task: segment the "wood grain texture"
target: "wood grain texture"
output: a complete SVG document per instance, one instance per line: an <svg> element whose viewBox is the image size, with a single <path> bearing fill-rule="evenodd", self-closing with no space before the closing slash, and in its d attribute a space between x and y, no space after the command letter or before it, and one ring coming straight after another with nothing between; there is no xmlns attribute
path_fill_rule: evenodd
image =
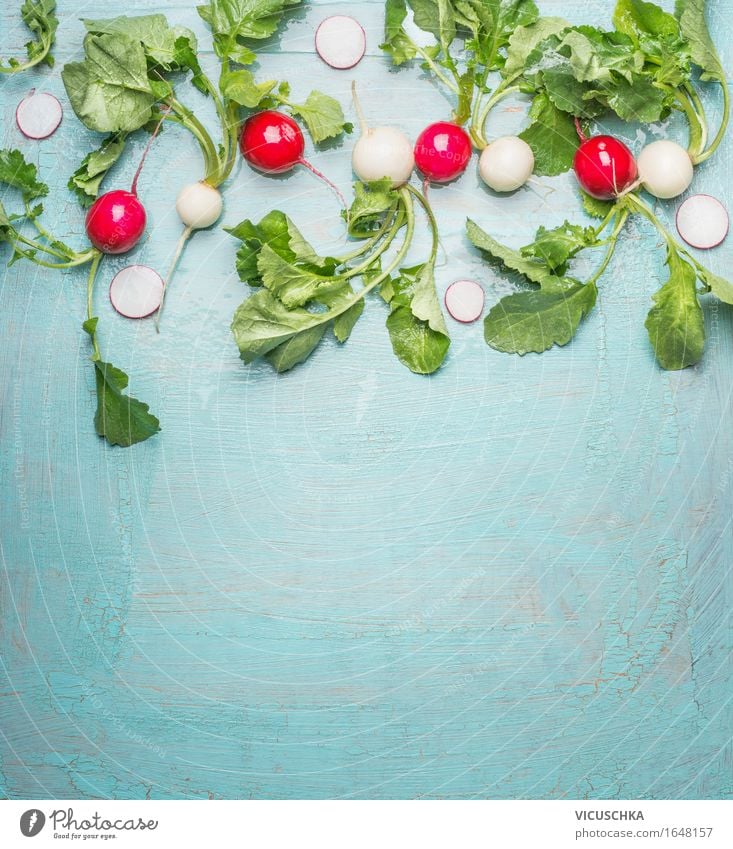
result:
<svg viewBox="0 0 733 849"><path fill-rule="evenodd" d="M662 250L647 225L633 222L602 285L598 307L569 347L519 359L494 352L482 341L481 326L451 325L453 347L443 371L428 379L410 374L394 359L384 327L385 309L375 298L345 347L327 341L306 365L278 378L266 365L242 366L227 326L244 292L233 271L235 242L219 229L196 236L183 259L159 337L151 322L125 322L106 304L105 284L127 258L106 263L97 295L105 352L131 375L134 394L153 403L164 432L130 451L109 449L93 434L93 380L82 330L84 272L61 275L19 263L4 272L0 300L2 551L0 578L0 795L11 797L189 798L454 797L729 798L733 796L731 511L733 438L730 422L733 321L730 309L707 301L708 344L703 364L680 373L662 373L653 361L643 324L651 294L664 278ZM382 4L348 3L367 29L369 54L354 72L330 71L311 52L313 30L322 17L348 4L317 3L293 15L283 37L263 47L261 72L292 80L296 96L318 86L347 104L350 79L357 78L367 113L414 136L428 120L448 117L448 102L416 68L393 73L379 52ZM480 188L473 167L456 185L432 190L446 257L439 271L440 290L462 275L482 281L490 304L512 286L484 265L462 235L466 214L513 246L525 243L538 224L582 219L572 179L568 174L499 201ZM57 72L46 70L0 81L3 146L19 146L51 184L50 219L71 244L83 244L83 220L64 183L93 140L68 107ZM238 166L226 195L226 224L284 207L320 248L334 247L342 235L336 200L304 171L273 181ZM156 143L141 184L151 228L133 259L164 269L179 233L172 202L180 185L199 176L198 150L173 128ZM61 131L41 144L22 140L12 119L15 104L31 85L56 93L67 109ZM61 0L57 67L78 55L82 29L77 17L110 14L97 0ZM731 200L731 141L696 176L695 188ZM542 12L590 22L610 21L611 3L543 0ZM129 0L126 11L164 11L210 41L190 2ZM347 186L351 141L313 155L319 168ZM722 24L733 16L732 0L713 0L709 9L726 68L733 67L731 40ZM3 51L26 41L13 2L2 7ZM489 132L497 136L522 125L518 100L496 115ZM715 270L731 274L733 240L707 256ZM143 141L137 139L115 175L121 186L129 180ZM418 261L429 245L424 228L413 252ZM629 127L624 134L638 149L644 137Z"/></svg>

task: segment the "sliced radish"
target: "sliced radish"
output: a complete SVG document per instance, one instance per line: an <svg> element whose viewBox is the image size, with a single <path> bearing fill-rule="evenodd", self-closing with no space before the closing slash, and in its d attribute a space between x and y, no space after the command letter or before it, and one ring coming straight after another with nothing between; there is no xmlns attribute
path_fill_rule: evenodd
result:
<svg viewBox="0 0 733 849"><path fill-rule="evenodd" d="M48 93L36 92L33 88L29 93L19 104L16 110L16 122L22 134L28 138L36 140L45 139L54 133L61 123L63 115L62 106L56 97Z"/></svg>
<svg viewBox="0 0 733 849"><path fill-rule="evenodd" d="M138 319L149 316L158 309L162 301L164 285L161 277L155 270L143 265L136 264L124 268L115 275L110 286L110 299L113 306L116 311L127 318Z"/></svg>
<svg viewBox="0 0 733 849"><path fill-rule="evenodd" d="M315 39L315 49L322 60L331 67L335 69L349 69L355 66L364 56L366 49L366 34L361 25L353 17L342 15L334 15L323 20L316 30Z"/></svg>
<svg viewBox="0 0 733 849"><path fill-rule="evenodd" d="M698 194L690 197L682 203L678 209L676 217L676 226L681 237L691 246L700 249L710 249L720 244L726 238L729 228L729 217L726 209L720 201L708 194Z"/></svg>
<svg viewBox="0 0 733 849"><path fill-rule="evenodd" d="M445 294L445 305L450 315L456 320L463 323L470 323L475 321L481 316L484 306L484 292L481 286L475 281L463 279L455 282L449 286Z"/></svg>

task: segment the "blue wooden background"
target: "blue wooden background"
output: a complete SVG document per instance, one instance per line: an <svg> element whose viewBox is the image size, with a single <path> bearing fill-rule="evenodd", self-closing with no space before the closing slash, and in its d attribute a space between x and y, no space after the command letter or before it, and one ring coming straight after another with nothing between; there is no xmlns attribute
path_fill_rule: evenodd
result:
<svg viewBox="0 0 733 849"><path fill-rule="evenodd" d="M327 341L306 365L278 378L266 365L242 366L228 330L232 312L245 293L232 270L236 243L219 229L196 236L183 259L159 337L151 321L127 322L112 313L104 288L128 257L104 263L97 298L106 355L131 373L133 393L151 403L163 422L161 435L130 450L110 449L93 433L94 394L83 320L84 273L57 274L19 263L5 272L0 293L2 540L1 572L0 795L11 797L213 798L326 797L733 797L731 562L733 313L707 302L708 347L700 367L664 374L653 361L643 325L651 294L664 278L663 252L647 224L631 223L603 285L599 305L570 347L519 359L491 351L482 340L482 327L451 324L453 342L448 362L432 379L409 374L393 357L384 325L385 307L374 298L346 347ZM261 72L290 79L298 96L317 86L348 102L350 79L357 78L367 114L414 136L430 120L449 117L449 102L416 67L393 73L380 53L382 3L318 3L292 15L282 38L262 47ZM484 265L462 236L466 214L513 246L526 243L537 225L582 219L570 174L501 200L480 188L473 165L457 184L431 190L446 254L439 270L439 289L465 274L482 281L490 304L511 286ZM44 70L0 80L3 146L19 146L52 186L48 218L71 243L84 244L81 212L64 185L95 138L73 116L56 71ZM266 179L239 165L226 194L226 224L283 207L321 249L334 248L342 237L336 199L304 170L282 179ZM140 185L150 217L149 237L132 258L164 270L180 228L172 204L180 185L200 176L199 154L190 137L169 128L156 144ZM314 27L329 13L355 13L368 30L368 55L352 73L329 70L311 51ZM60 132L41 143L23 140L13 121L14 106L32 85L57 94L67 108ZM57 67L80 54L82 16L110 15L102 0L61 0ZM128 0L127 12L161 11L196 30L213 71L208 36L190 0ZM696 174L694 188L731 200L731 142ZM609 0L541 0L541 10L576 21L610 23ZM334 180L348 186L352 139L313 157ZM733 14L732 0L713 0L709 15L727 68L733 67L733 51L722 26ZM13 2L2 8L3 51L21 50L26 37ZM526 106L519 100L505 103L489 129L497 136L522 126ZM733 239L706 257L718 272L732 272ZM114 184L128 183L144 141L139 139L115 173ZM417 262L429 246L424 229L412 255ZM626 137L638 151L645 135L626 127ZM654 130L685 137L680 123ZM710 91L704 101L716 112L720 96Z"/></svg>

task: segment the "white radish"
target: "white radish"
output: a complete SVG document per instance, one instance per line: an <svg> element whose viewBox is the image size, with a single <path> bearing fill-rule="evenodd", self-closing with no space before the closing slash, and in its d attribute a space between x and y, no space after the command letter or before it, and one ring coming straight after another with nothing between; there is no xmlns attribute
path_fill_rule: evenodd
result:
<svg viewBox="0 0 733 849"><path fill-rule="evenodd" d="M472 280L463 279L455 282L448 287L445 294L445 305L450 315L456 320L463 323L470 323L475 321L481 316L484 306L484 290L479 284Z"/></svg>
<svg viewBox="0 0 733 849"><path fill-rule="evenodd" d="M361 136L355 145L352 154L352 167L354 172L361 181L368 182L388 177L392 180L392 186L396 188L404 184L411 176L414 166L414 156L412 144L402 132L392 127L368 127L365 120L357 97L354 83L352 83L352 93L361 128Z"/></svg>
<svg viewBox="0 0 733 849"><path fill-rule="evenodd" d="M117 273L111 283L109 293L111 302L115 310L125 317L133 319L145 318L155 312L159 307L162 301L164 285L161 277L155 270L143 265L136 264L126 267Z"/></svg>
<svg viewBox="0 0 733 849"><path fill-rule="evenodd" d="M353 68L363 57L366 50L366 35L362 26L352 17L344 15L334 15L323 20L316 30L315 39L315 49L319 56L326 64L335 69L343 70Z"/></svg>
<svg viewBox="0 0 733 849"><path fill-rule="evenodd" d="M693 164L687 151L679 145L669 140L658 140L644 147L637 159L639 179L648 193L660 199L669 199L679 196L688 188L693 178Z"/></svg>
<svg viewBox="0 0 733 849"><path fill-rule="evenodd" d="M217 189L205 182L197 182L185 186L180 190L176 202L176 210L181 220L188 229L205 229L216 223L222 214L223 204L222 195Z"/></svg>
<svg viewBox="0 0 733 849"><path fill-rule="evenodd" d="M16 122L22 134L28 138L36 140L45 139L54 133L61 123L63 115L61 104L55 96L44 92L36 92L34 88L19 104L16 110Z"/></svg>
<svg viewBox="0 0 733 849"><path fill-rule="evenodd" d="M679 234L687 243L693 247L701 249L709 249L717 246L726 238L729 228L729 217L726 209L720 201L710 195L698 194L690 197L681 204L677 212L676 223Z"/></svg>
<svg viewBox="0 0 733 849"><path fill-rule="evenodd" d="M514 191L524 185L531 177L534 167L534 155L530 146L522 139L516 136L505 136L497 139L484 148L479 159L479 174L484 183L496 192L509 192Z"/></svg>

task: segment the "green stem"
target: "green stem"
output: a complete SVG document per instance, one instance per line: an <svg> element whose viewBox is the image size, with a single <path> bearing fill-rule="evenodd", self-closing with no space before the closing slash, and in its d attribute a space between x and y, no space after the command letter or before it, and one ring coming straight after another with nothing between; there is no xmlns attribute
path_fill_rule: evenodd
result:
<svg viewBox="0 0 733 849"><path fill-rule="evenodd" d="M688 152L694 164L704 149L706 142L706 127L704 121L698 113L688 93L684 90L679 90L674 94L679 105L679 109L684 113L687 119L689 127L689 133Z"/></svg>
<svg viewBox="0 0 733 849"><path fill-rule="evenodd" d="M608 247L601 263L599 267L587 282L587 284L594 284L598 281L605 271L612 257L615 250L620 232L624 225L628 216L628 211L624 209L620 214L617 222L611 235L608 240Z"/></svg>
<svg viewBox="0 0 733 849"><path fill-rule="evenodd" d="M221 163L217 149L207 130L188 108L179 102L174 96L170 95L165 101L175 114L166 114L165 119L181 125L191 132L198 141L202 151L206 173L205 180L215 186L221 182L219 178Z"/></svg>
<svg viewBox="0 0 733 849"><path fill-rule="evenodd" d="M408 184L406 188L419 202L426 214L430 225L432 238L432 245L429 263L434 263L436 259L439 245L439 234L437 222L431 207L424 195L412 186Z"/></svg>
<svg viewBox="0 0 733 849"><path fill-rule="evenodd" d="M721 79L720 82L723 94L723 113L718 131L712 142L695 160L695 165L707 160L716 150L722 141L726 131L730 117L730 96L726 79Z"/></svg>
<svg viewBox="0 0 733 849"><path fill-rule="evenodd" d="M471 136L474 143L479 150L483 150L488 144L484 130L487 119L490 111L500 100L509 95L520 90L519 85L509 85L510 81L506 80L498 86L479 111L475 112L471 125Z"/></svg>
<svg viewBox="0 0 733 849"><path fill-rule="evenodd" d="M613 218L618 212L618 205L613 205L602 221L595 229L596 238L603 232Z"/></svg>
<svg viewBox="0 0 733 849"><path fill-rule="evenodd" d="M418 45L412 42L413 47L417 53L428 65L435 76L439 79L452 91L457 95L459 94L459 89L458 84L445 75L438 67L434 61L425 50ZM454 75L455 77L455 71L453 71Z"/></svg>
<svg viewBox="0 0 733 849"><path fill-rule="evenodd" d="M394 215L390 218L386 219L390 226L386 236L375 252L368 255L365 260L350 269L342 275L344 279L350 279L359 276L369 268L388 248L396 236L403 223L400 215Z"/></svg>
<svg viewBox="0 0 733 849"><path fill-rule="evenodd" d="M53 44L54 38L47 36L42 36L39 40L44 49L34 59L21 63L10 65L4 65L0 64L0 73L7 74L13 74L22 72L31 68L39 64L45 60L48 55Z"/></svg>
<svg viewBox="0 0 733 849"><path fill-rule="evenodd" d="M96 252L90 267L87 280L87 320L91 320L94 317L93 312L93 293L94 285L99 265L103 257L102 252ZM97 334L96 329L91 335L93 350L93 355L92 359L96 361L101 359L101 354L97 338Z"/></svg>
<svg viewBox="0 0 733 849"><path fill-rule="evenodd" d="M397 201L389 210L381 226L370 238L353 251L338 257L340 264L344 264L363 255L378 243L393 223L397 207Z"/></svg>

